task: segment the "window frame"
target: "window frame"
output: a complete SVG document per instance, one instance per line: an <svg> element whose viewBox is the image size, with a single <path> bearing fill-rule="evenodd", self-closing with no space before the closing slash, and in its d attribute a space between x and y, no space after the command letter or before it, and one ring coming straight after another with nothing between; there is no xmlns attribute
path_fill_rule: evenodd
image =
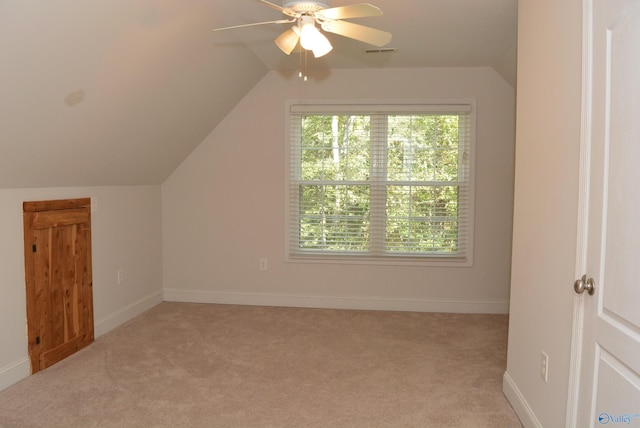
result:
<svg viewBox="0 0 640 428"><path fill-rule="evenodd" d="M285 105L285 254L285 262L348 264L401 265L445 267L473 267L475 208L475 170L476 148L476 100L469 98L441 99L372 100L286 100ZM467 204L466 251L464 255L434 254L411 255L406 253L377 255L357 253L332 252L323 250L315 251L311 250L302 252L292 251L292 234L299 233L299 227L291 222L298 217L292 214L292 183L293 133L297 126L299 135L300 123L295 123L294 119L301 114L335 115L364 114L371 115L380 114L387 115L395 113L400 114L410 114L447 113L446 112L469 113L469 137L467 175ZM371 185L372 193L376 186ZM299 175L299 170L295 172Z"/></svg>

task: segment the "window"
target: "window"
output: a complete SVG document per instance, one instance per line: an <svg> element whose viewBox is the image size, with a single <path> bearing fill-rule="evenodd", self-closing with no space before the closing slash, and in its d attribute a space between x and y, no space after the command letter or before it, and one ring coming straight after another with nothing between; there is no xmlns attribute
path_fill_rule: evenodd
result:
<svg viewBox="0 0 640 428"><path fill-rule="evenodd" d="M290 136L290 168L288 202L288 253L290 259L346 261L383 261L471 265L473 187L471 170L473 157L473 101L453 104L381 104L289 104Z"/></svg>

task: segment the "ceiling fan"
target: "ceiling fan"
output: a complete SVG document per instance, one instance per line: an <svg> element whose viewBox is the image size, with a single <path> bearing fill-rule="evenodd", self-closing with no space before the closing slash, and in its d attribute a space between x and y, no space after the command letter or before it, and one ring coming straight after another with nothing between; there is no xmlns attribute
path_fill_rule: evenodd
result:
<svg viewBox="0 0 640 428"><path fill-rule="evenodd" d="M380 47L390 42L392 35L387 32L346 21L343 19L378 16L382 15L381 9L368 3L362 3L330 8L330 0L282 0L283 7L265 0L257 0L262 3L287 15L289 19L252 23L213 29L216 31L267 24L273 24L294 23L294 25L275 39L276 45L288 56L299 43L303 49L312 51L316 58L323 56L333 49L329 41L319 30L316 25L317 23L322 30Z"/></svg>

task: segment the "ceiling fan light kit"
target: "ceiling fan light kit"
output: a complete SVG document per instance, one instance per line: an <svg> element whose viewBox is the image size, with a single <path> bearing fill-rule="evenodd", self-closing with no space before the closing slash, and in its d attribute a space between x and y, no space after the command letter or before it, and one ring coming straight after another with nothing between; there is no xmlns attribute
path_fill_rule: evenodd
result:
<svg viewBox="0 0 640 428"><path fill-rule="evenodd" d="M298 42L299 38L299 33L296 33L297 27L296 27L284 32L274 40L275 43L285 54L290 55L295 48Z"/></svg>
<svg viewBox="0 0 640 428"><path fill-rule="evenodd" d="M323 56L330 52L333 48L328 39L316 28L314 17L307 15L303 15L300 19L299 26L293 28L294 32L299 35L300 43L303 49L312 51L316 58Z"/></svg>
<svg viewBox="0 0 640 428"><path fill-rule="evenodd" d="M316 42L314 47L312 49L315 59L323 56L330 52L333 48L329 41L325 36L318 32L320 36Z"/></svg>

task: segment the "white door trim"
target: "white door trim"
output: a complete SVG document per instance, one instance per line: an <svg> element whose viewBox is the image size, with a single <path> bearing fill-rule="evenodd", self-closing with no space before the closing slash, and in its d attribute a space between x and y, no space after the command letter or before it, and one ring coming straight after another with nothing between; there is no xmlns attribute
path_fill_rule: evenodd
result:
<svg viewBox="0 0 640 428"><path fill-rule="evenodd" d="M576 258L575 278L580 278L586 271L588 240L590 180L591 150L592 96L593 73L592 68L593 28L593 5L592 0L583 0L582 33L582 86L579 185L577 229ZM583 356L584 306L585 295L574 294L570 368L567 405L566 427L576 427L577 423L580 386L581 364Z"/></svg>

